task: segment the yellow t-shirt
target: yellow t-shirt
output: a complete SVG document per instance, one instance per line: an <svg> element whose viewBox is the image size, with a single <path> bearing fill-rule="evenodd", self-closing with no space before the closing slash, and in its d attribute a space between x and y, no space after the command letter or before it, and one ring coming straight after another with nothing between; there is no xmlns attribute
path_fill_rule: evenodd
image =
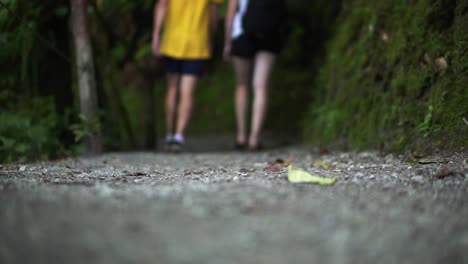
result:
<svg viewBox="0 0 468 264"><path fill-rule="evenodd" d="M220 3L224 0L169 0L168 7L164 24L164 29L160 51L161 54L179 59L206 59L210 57L210 4Z"/></svg>

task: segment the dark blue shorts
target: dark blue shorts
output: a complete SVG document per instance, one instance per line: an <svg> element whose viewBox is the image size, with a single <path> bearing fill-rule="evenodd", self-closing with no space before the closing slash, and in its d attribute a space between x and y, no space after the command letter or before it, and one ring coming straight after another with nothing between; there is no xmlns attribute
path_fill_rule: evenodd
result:
<svg viewBox="0 0 468 264"><path fill-rule="evenodd" d="M167 73L185 75L194 75L198 77L202 76L204 71L205 65L206 60L202 59L178 59L166 56L162 56L162 63L163 67Z"/></svg>
<svg viewBox="0 0 468 264"><path fill-rule="evenodd" d="M231 53L232 55L249 59L253 58L258 51L264 51L272 53L276 55L281 52L282 46L282 37L278 34L261 35L249 34L244 33L232 40L232 48Z"/></svg>

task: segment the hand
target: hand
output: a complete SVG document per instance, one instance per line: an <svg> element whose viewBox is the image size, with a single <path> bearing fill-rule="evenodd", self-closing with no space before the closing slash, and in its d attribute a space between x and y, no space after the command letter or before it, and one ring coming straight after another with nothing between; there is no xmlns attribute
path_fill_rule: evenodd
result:
<svg viewBox="0 0 468 264"><path fill-rule="evenodd" d="M159 56L160 54L160 43L159 36L154 36L152 42L152 51L154 56Z"/></svg>
<svg viewBox="0 0 468 264"><path fill-rule="evenodd" d="M231 61L231 50L232 48L230 43L226 43L224 47L223 53L223 57L225 61Z"/></svg>

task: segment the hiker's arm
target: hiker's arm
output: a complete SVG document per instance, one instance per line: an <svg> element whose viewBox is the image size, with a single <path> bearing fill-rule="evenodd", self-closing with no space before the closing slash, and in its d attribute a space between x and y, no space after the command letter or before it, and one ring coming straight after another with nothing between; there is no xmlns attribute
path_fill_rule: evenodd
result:
<svg viewBox="0 0 468 264"><path fill-rule="evenodd" d="M232 30L235 14L237 9L238 1L239 0L229 0L225 24L225 38L224 55L225 59L229 59L230 57L231 48L232 36Z"/></svg>
<svg viewBox="0 0 468 264"><path fill-rule="evenodd" d="M168 2L171 0L159 0L155 6L154 13L154 19L153 36L152 49L154 54L157 55L159 54L160 38L163 23L166 15Z"/></svg>
<svg viewBox="0 0 468 264"><path fill-rule="evenodd" d="M230 43L231 41L231 39L233 23L236 11L237 10L238 0L229 0L227 12L226 16L225 27L225 43Z"/></svg>

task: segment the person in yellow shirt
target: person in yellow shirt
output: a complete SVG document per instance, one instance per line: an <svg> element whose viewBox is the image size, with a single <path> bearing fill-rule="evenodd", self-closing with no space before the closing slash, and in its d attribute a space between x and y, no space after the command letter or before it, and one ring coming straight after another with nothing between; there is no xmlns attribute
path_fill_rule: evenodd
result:
<svg viewBox="0 0 468 264"><path fill-rule="evenodd" d="M167 80L168 84L165 101L166 133L166 146L170 150L179 152L185 141L184 134L192 112L193 96L197 80L202 75L205 62L211 55L211 39L217 24L218 5L224 0L159 0L156 5L154 11L155 18L154 23L152 46L153 52L156 56L160 56L163 66L168 76ZM178 91L179 93L179 102L176 101Z"/></svg>

